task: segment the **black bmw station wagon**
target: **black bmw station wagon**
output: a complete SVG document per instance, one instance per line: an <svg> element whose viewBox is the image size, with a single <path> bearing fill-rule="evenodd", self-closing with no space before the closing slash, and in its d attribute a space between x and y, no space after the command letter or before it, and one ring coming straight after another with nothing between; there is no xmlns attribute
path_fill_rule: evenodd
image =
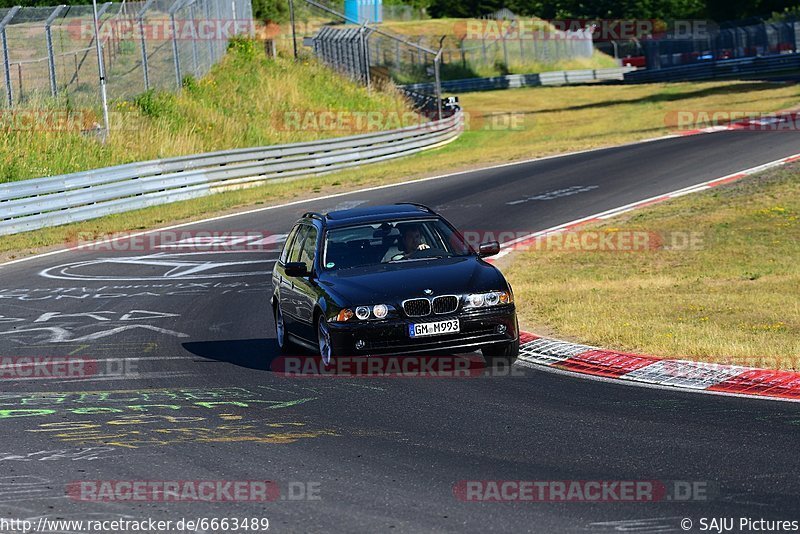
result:
<svg viewBox="0 0 800 534"><path fill-rule="evenodd" d="M283 352L292 342L318 351L325 365L338 356L384 355L418 353L460 353L481 350L488 364L514 363L519 350L519 334L512 290L500 271L482 259L499 253L498 242L483 243L476 252L444 218L425 206L414 204L399 204L336 211L325 214L306 213L291 230L273 272L273 293L271 301L276 327L278 345Z"/></svg>

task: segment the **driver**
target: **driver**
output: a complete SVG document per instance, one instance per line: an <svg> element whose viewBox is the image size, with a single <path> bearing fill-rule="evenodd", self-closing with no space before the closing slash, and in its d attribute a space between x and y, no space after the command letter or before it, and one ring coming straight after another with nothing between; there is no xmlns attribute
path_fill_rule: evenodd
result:
<svg viewBox="0 0 800 534"><path fill-rule="evenodd" d="M430 249L429 245L425 243L422 235L421 226L418 224L407 224L402 226L398 225L401 233L400 243L402 250L395 246L390 247L384 256L383 261L384 262L400 259L406 259L416 251ZM399 259L397 256L401 256Z"/></svg>

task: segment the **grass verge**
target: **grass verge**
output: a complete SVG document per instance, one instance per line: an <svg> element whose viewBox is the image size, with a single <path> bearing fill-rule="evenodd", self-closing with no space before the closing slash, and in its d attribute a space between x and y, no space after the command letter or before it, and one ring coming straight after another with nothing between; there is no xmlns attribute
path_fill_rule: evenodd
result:
<svg viewBox="0 0 800 534"><path fill-rule="evenodd" d="M181 95L165 92L146 92L129 101L122 100L111 103L112 129L109 142L104 144L65 123L61 127L53 122L36 123L42 126L11 128L0 122L0 183L42 176L54 175L131 162L218 150L305 141L347 134L333 129L316 130L302 127L306 113L317 114L331 110L404 113L411 110L405 100L394 92L369 92L363 87L312 61L295 62L287 58L268 59L254 41L236 40L227 57L199 81L187 77ZM48 113L69 111L79 114L68 101L30 103L14 112L20 115L44 116ZM287 117L287 112L299 113Z"/></svg>
<svg viewBox="0 0 800 534"><path fill-rule="evenodd" d="M630 247L624 252L580 250L567 234L550 242L545 241L513 256L505 271L515 289L521 322L532 329L611 349L721 363L800 370L800 302L796 297L800 279L800 165L793 164L704 192L680 198L571 233L576 240L591 231L615 239L638 232L657 247Z"/></svg>
<svg viewBox="0 0 800 534"><path fill-rule="evenodd" d="M459 139L444 148L387 163L284 183L275 183L69 225L0 238L0 258L8 259L68 242L77 232L103 234L147 228L209 216L229 211L370 186L414 179L438 173L470 169L478 166L616 144L660 135L670 132L663 117L674 110L753 109L768 111L787 108L797 102L799 92L795 86L765 83L714 82L708 83L655 84L628 86L588 86L532 88L467 94L462 97L462 104L471 117L468 131Z"/></svg>

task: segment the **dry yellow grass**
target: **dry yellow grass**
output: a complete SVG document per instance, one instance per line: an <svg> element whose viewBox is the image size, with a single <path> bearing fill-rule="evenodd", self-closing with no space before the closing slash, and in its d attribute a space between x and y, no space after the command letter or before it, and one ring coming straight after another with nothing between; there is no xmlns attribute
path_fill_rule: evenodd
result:
<svg viewBox="0 0 800 534"><path fill-rule="evenodd" d="M684 243L684 237L691 236L694 246L670 250L663 249L627 252L560 250L545 247L513 255L506 273L515 289L522 323L534 332L538 329L605 348L704 361L800 370L800 246L800 166L792 165L713 190L676 199L580 231L624 232L629 231L654 232L669 242Z"/></svg>

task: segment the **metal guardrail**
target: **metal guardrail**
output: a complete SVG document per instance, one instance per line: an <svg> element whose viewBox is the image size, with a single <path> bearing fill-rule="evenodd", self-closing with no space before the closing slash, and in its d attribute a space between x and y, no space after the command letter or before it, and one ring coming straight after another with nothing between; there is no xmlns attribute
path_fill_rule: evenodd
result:
<svg viewBox="0 0 800 534"><path fill-rule="evenodd" d="M0 184L0 236L91 219L103 216L207 195L264 181L324 173L400 157L438 146L456 138L463 129L463 114L458 113L441 120L390 131L327 139L319 141L225 151L134 163L70 174Z"/></svg>
<svg viewBox="0 0 800 534"><path fill-rule="evenodd" d="M443 90L457 93L477 91L540 86L551 86L589 83L599 81L622 80L626 73L636 70L635 67L619 67L603 69L589 69L562 71L552 71L533 74L518 74L487 78L474 78L458 80L443 81L441 85ZM430 91L433 84L409 84L402 88L418 91Z"/></svg>
<svg viewBox="0 0 800 534"><path fill-rule="evenodd" d="M646 69L628 73L624 77L625 82L635 83L665 82L716 79L756 78L760 76L767 76L800 69L800 54L784 54L772 56L752 57L736 59L712 61L690 65L657 69Z"/></svg>

